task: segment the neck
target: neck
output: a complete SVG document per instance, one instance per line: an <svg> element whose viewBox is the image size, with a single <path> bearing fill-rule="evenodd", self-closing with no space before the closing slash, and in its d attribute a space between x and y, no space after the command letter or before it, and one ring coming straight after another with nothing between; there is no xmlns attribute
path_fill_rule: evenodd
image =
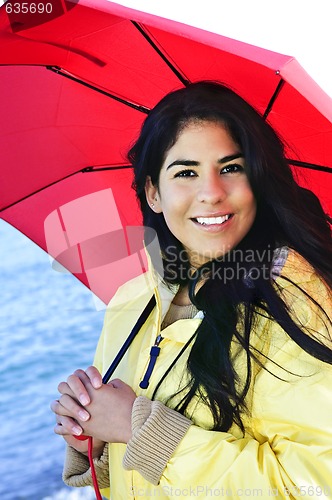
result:
<svg viewBox="0 0 332 500"><path fill-rule="evenodd" d="M184 306L186 305L190 305L191 303L188 292L188 287L186 286L182 287L180 287L172 302L176 305L180 305Z"/></svg>

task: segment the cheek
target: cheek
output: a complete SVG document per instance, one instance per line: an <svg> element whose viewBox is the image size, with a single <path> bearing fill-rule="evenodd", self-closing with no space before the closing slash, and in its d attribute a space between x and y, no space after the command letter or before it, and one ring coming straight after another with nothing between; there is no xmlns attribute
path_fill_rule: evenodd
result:
<svg viewBox="0 0 332 500"><path fill-rule="evenodd" d="M249 212L254 214L255 216L256 212L256 201L252 193L249 194L247 198L247 202L246 205Z"/></svg>
<svg viewBox="0 0 332 500"><path fill-rule="evenodd" d="M171 232L182 242L184 235L184 226L186 225L188 217L187 214L187 206L184 202L183 198L174 196L174 193L170 194L168 199L169 203L164 203L163 210L163 214L166 224Z"/></svg>
<svg viewBox="0 0 332 500"><path fill-rule="evenodd" d="M256 214L256 201L250 186L249 187L248 180L245 185L242 186L239 190L237 194L237 197L243 209L244 210L251 213L251 212L255 212Z"/></svg>
<svg viewBox="0 0 332 500"><path fill-rule="evenodd" d="M164 210L163 209L163 214L166 222L168 226L172 228L176 228L182 220L181 213L181 211L178 205L179 204L173 204L169 206L166 206Z"/></svg>

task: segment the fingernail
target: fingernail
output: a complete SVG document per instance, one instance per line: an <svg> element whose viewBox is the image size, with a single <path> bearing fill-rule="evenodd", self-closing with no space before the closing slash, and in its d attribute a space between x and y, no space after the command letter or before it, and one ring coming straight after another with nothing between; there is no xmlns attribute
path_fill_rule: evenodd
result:
<svg viewBox="0 0 332 500"><path fill-rule="evenodd" d="M81 435L82 433L82 429L79 427L75 426L74 428L73 426L73 430L72 428L74 434L77 435Z"/></svg>
<svg viewBox="0 0 332 500"><path fill-rule="evenodd" d="M80 395L79 399L82 405L86 405L90 402L89 401L88 397L84 395Z"/></svg>
<svg viewBox="0 0 332 500"><path fill-rule="evenodd" d="M101 382L99 378L94 378L93 381L93 386L96 388L102 387L100 386L102 385Z"/></svg>
<svg viewBox="0 0 332 500"><path fill-rule="evenodd" d="M86 421L87 419L88 421L89 416L90 415L86 412L82 410L80 410L79 413L80 420Z"/></svg>

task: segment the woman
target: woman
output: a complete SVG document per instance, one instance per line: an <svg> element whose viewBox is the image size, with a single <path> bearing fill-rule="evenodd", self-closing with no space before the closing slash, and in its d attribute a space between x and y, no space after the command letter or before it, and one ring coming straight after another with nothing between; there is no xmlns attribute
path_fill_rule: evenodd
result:
<svg viewBox="0 0 332 500"><path fill-rule="evenodd" d="M104 326L95 357L95 367L77 371L59 385L60 399L51 403L57 422L55 433L63 435L69 445L64 474L67 483L74 486L91 484L86 442L77 441L74 436L83 433L93 436L93 455L100 487L110 486L113 499L160 497L258 496L263 497L331 496L332 458L332 378L331 233L323 211L312 213L305 202L304 192L294 180L284 156L282 144L275 133L256 111L231 90L216 82L199 82L167 95L149 114L137 141L128 154L135 171L134 186L141 206L144 226L156 229L163 260L163 278L151 267L147 277L140 277L121 287L107 309ZM100 373L104 373L153 293L156 299L156 305L108 385L102 384Z"/></svg>

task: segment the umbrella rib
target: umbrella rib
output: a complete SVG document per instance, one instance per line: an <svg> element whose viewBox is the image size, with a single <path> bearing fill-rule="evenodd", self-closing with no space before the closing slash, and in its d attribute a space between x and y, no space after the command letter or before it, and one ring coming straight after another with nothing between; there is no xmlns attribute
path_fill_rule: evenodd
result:
<svg viewBox="0 0 332 500"><path fill-rule="evenodd" d="M115 170L131 168L133 167L130 165L122 165L124 166L102 167L98 168L92 167L86 167L77 171L67 175L49 184L42 187L14 202L0 209L0 213L31 197L48 188L79 173L83 173L98 172L104 170Z"/></svg>
<svg viewBox="0 0 332 500"><path fill-rule="evenodd" d="M332 167L324 166L307 162L299 161L298 160L286 159L287 162L291 165L310 169L322 171L332 173ZM97 172L105 170L111 170L126 169L128 168L133 169L132 165L122 165L118 166L101 167L95 166L86 167L80 171L86 173Z"/></svg>
<svg viewBox="0 0 332 500"><path fill-rule="evenodd" d="M187 87L191 82L186 78L184 74L180 72L170 60L166 56L156 44L152 39L143 26L135 21L131 20L131 22L147 41L171 70L184 86Z"/></svg>
<svg viewBox="0 0 332 500"><path fill-rule="evenodd" d="M46 66L46 70L47 69L84 86L97 92L109 97L114 100L134 109L143 113L148 114L150 109L144 106L133 103L113 94L91 84L67 72L61 68L57 66Z"/></svg>
<svg viewBox="0 0 332 500"><path fill-rule="evenodd" d="M263 118L266 119L270 112L285 82L283 79L281 79L278 84L268 104L264 113Z"/></svg>
<svg viewBox="0 0 332 500"><path fill-rule="evenodd" d="M130 168L131 169L133 168L132 165L120 165L118 166L111 166L105 167L107 166L100 167L92 166L83 168L80 172L84 173L99 172L99 171L112 170L126 169Z"/></svg>
<svg viewBox="0 0 332 500"><path fill-rule="evenodd" d="M296 160L288 159L287 158L287 162L292 165L298 167L306 168L314 170L321 171L329 173L332 173L332 167L324 166L310 163Z"/></svg>

